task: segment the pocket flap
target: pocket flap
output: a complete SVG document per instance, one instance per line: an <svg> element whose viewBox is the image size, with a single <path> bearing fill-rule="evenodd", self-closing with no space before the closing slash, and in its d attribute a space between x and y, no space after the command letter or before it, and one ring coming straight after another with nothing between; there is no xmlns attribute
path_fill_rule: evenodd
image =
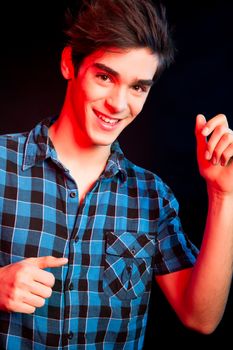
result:
<svg viewBox="0 0 233 350"><path fill-rule="evenodd" d="M153 236L153 238L147 234L142 234L130 232L124 232L120 233L114 232L107 232L106 247L106 253L113 255L131 258L149 258L153 256L155 251L155 241Z"/></svg>

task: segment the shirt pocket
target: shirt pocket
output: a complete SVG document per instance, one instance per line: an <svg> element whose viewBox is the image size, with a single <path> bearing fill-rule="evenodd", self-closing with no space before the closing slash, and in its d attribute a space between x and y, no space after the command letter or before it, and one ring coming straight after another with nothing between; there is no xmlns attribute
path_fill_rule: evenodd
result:
<svg viewBox="0 0 233 350"><path fill-rule="evenodd" d="M155 252L155 239L147 234L142 234L131 232L124 232L120 233L116 232L108 232L106 236L106 244L105 265L103 281L103 288L106 293L111 296L115 296L122 300L127 300L136 298L149 291L151 286L152 270L153 259Z"/></svg>

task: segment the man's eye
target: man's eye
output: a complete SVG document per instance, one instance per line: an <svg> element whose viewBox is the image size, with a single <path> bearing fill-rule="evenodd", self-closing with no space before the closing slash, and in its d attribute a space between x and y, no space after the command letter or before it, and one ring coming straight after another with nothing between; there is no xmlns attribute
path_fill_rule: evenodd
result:
<svg viewBox="0 0 233 350"><path fill-rule="evenodd" d="M133 88L135 91L140 93L141 92L146 92L147 91L147 87L139 85L134 85Z"/></svg>
<svg viewBox="0 0 233 350"><path fill-rule="evenodd" d="M109 76L106 74L97 74L96 77L105 82L110 80Z"/></svg>
<svg viewBox="0 0 233 350"><path fill-rule="evenodd" d="M146 92L148 91L148 86L144 85L134 85L133 87L134 91L139 92L137 93Z"/></svg>
<svg viewBox="0 0 233 350"><path fill-rule="evenodd" d="M143 90L142 89L140 85L136 85L132 88L134 88L134 90L139 91Z"/></svg>

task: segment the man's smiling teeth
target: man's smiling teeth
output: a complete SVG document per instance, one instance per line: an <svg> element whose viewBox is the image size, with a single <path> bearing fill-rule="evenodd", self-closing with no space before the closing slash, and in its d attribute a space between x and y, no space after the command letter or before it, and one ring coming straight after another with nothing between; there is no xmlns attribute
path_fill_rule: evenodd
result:
<svg viewBox="0 0 233 350"><path fill-rule="evenodd" d="M118 123L119 120L117 119L111 119L99 113L98 112L97 116L106 123L108 123L112 125Z"/></svg>

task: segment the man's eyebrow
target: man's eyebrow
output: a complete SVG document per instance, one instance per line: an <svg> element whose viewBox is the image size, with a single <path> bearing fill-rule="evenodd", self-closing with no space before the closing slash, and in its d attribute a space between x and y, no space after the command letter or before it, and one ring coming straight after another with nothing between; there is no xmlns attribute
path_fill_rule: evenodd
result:
<svg viewBox="0 0 233 350"><path fill-rule="evenodd" d="M96 63L93 64L93 66L106 72L116 77L118 77L121 75L118 72L109 67L104 64L96 62ZM154 80L152 79L138 79L140 80L135 80L132 85L137 85L137 84L151 87L154 83Z"/></svg>
<svg viewBox="0 0 233 350"><path fill-rule="evenodd" d="M101 63L97 63L97 62L92 65L97 68L105 71L116 77L119 77L120 74L111 68Z"/></svg>
<svg viewBox="0 0 233 350"><path fill-rule="evenodd" d="M154 80L150 79L138 79L140 80L136 80L134 83L135 86L137 84L151 87L154 83Z"/></svg>

